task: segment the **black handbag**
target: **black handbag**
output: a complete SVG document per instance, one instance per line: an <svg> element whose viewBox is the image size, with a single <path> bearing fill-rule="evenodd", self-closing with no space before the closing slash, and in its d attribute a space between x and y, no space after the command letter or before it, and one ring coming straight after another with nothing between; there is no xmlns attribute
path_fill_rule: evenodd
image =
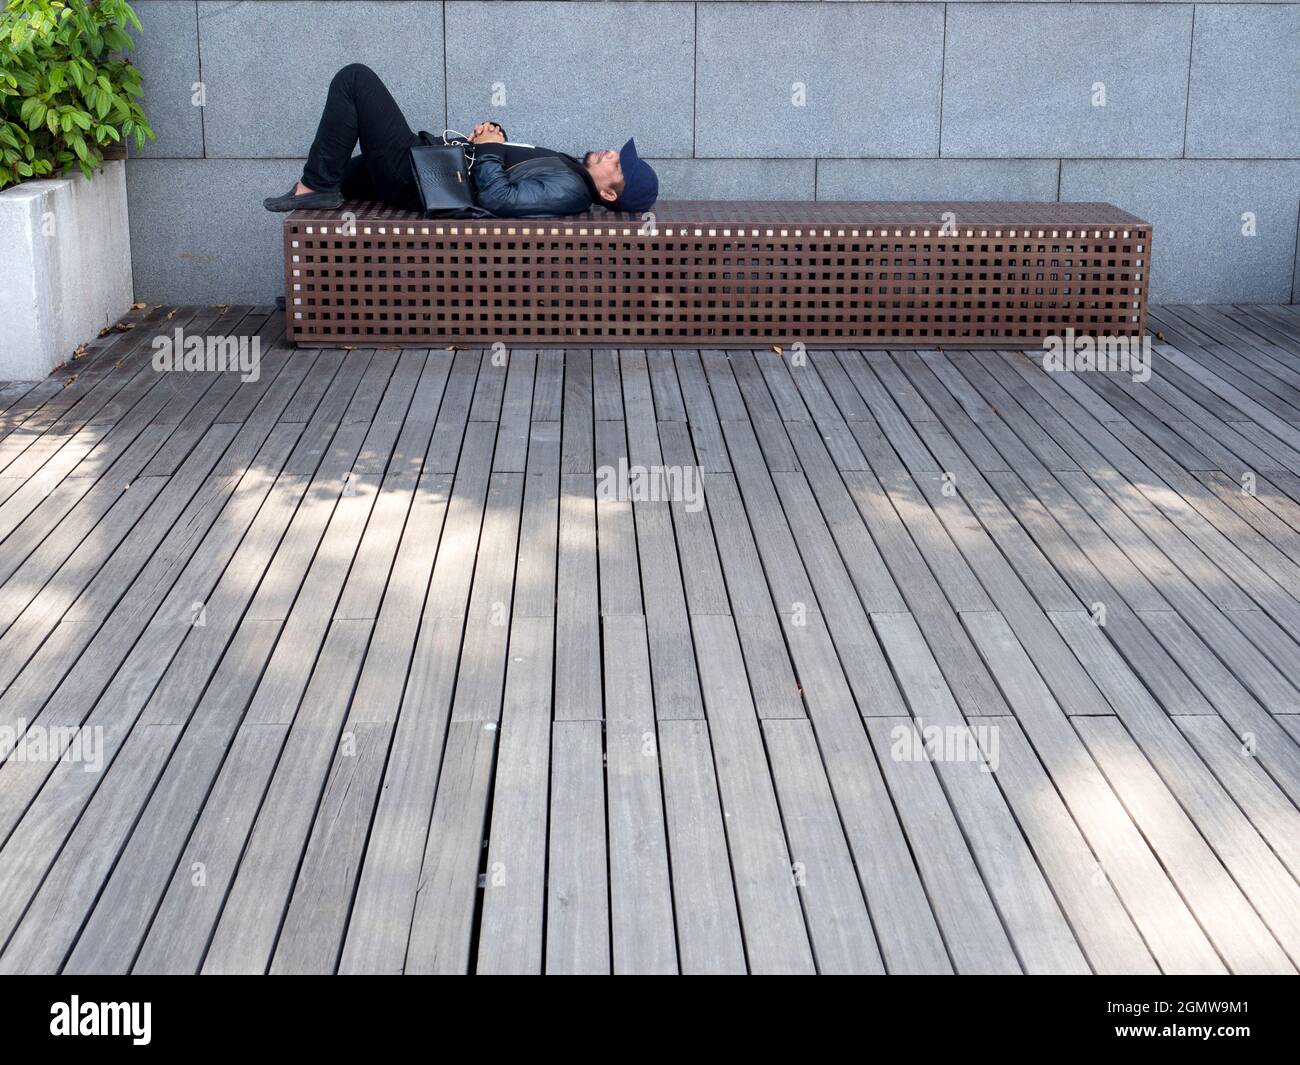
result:
<svg viewBox="0 0 1300 1065"><path fill-rule="evenodd" d="M470 174L473 163L472 146L467 142L447 142L421 130L419 142L410 148L411 163L424 216L428 218L474 218L493 217L491 213L475 203Z"/></svg>

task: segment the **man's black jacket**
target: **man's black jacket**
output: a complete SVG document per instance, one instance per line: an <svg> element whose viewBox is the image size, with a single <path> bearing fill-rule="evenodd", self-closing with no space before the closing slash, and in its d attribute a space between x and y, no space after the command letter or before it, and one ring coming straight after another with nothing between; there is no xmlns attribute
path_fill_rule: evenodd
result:
<svg viewBox="0 0 1300 1065"><path fill-rule="evenodd" d="M475 160L472 173L478 204L498 217L541 217L581 213L588 210L595 199L594 188L579 161L561 153L545 154L537 153L510 166L505 145L497 143L475 145Z"/></svg>

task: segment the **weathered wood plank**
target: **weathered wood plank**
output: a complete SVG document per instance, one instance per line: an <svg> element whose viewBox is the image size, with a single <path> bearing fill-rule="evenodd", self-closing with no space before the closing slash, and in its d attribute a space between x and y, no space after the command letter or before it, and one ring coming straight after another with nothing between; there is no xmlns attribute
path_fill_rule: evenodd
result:
<svg viewBox="0 0 1300 1065"><path fill-rule="evenodd" d="M498 721L500 716L505 677L523 485L523 474L495 472L491 474L469 605L465 625L452 720Z"/></svg>
<svg viewBox="0 0 1300 1065"><path fill-rule="evenodd" d="M227 853L231 844L243 848L227 882L215 886L229 888L204 958L202 971L209 973L261 973L267 970L332 757L340 742L340 731L371 632L370 621L334 621L320 652L320 659L292 725L246 842L224 825L213 825L212 837L225 836L213 853ZM209 823L206 817L200 820L197 838L202 839ZM208 808L230 814L229 808L212 802ZM196 860L205 850L191 841ZM217 791L222 790L224 779L218 778Z"/></svg>
<svg viewBox="0 0 1300 1065"><path fill-rule="evenodd" d="M667 351L651 351L646 353L656 419L662 422L686 423L687 413L672 353Z"/></svg>
<svg viewBox="0 0 1300 1065"><path fill-rule="evenodd" d="M87 920L65 967L66 973L128 973L150 925L176 859L201 808L204 796L198 785L215 779L232 736L280 629L278 623L250 621L241 625L195 713L194 724L182 734ZM130 747L140 741L139 729L130 736L120 758L132 762ZM94 815L88 810L81 823L94 824Z"/></svg>
<svg viewBox="0 0 1300 1065"><path fill-rule="evenodd" d="M260 443L267 441L260 454L271 475L247 478L217 522L174 586L160 579L138 581L115 610L109 625L95 632L86 653L60 685L61 670L48 682L54 698L44 709L45 722L75 726L85 720L100 693L105 695L86 725L103 729L116 747L167 667L190 627L176 624L184 604L205 600L268 493L293 444L302 434L302 426L286 426L274 431L274 420L289 395L282 392L258 425L250 422L238 435L224 462L229 466L242 467ZM23 855L23 863L6 862L15 877L30 876L51 860L51 847L58 848L53 834L76 817L98 779L79 774L62 776L46 791L53 805L47 813L34 812L27 823L47 840L24 838L24 831L11 836L8 844ZM0 817L4 817L6 830L14 824L45 777L48 766L29 761L20 767L10 766L0 793ZM11 880L7 901L16 906L28 898L31 892ZM89 638L91 626L74 626L61 630ZM45 699L29 690L10 688L21 699ZM87 907L93 898L94 885L86 885L90 895L78 896ZM146 575L161 558L156 552L144 569ZM230 479L225 470L215 483ZM165 570L168 560L165 552L161 557Z"/></svg>
<svg viewBox="0 0 1300 1065"><path fill-rule="evenodd" d="M546 928L546 972L556 974L608 974L611 966L610 924L602 729L599 721L557 720L552 727L550 828Z"/></svg>
<svg viewBox="0 0 1300 1065"><path fill-rule="evenodd" d="M1073 728L1067 718L1005 620L996 614L964 615L969 630L1004 687L1016 717L1098 859L1101 873L1110 880L1164 972L1224 972L1223 964Z"/></svg>
<svg viewBox="0 0 1300 1065"><path fill-rule="evenodd" d="M680 570L689 612L693 614L728 613L730 608L704 486L703 469L697 462L689 428L683 423L661 421L658 425L661 450L665 463L691 475L697 487L697 498L673 499L671 506Z"/></svg>
<svg viewBox="0 0 1300 1065"><path fill-rule="evenodd" d="M1206 932L1233 972L1293 973L1295 969L1271 934L1146 760L1139 753L1120 721L1091 718L1073 722L1095 759L1178 886Z"/></svg>
<svg viewBox="0 0 1300 1065"><path fill-rule="evenodd" d="M813 972L815 965L795 887L794 876L771 777L768 772L761 734L746 680L744 662L731 620L711 614L692 618L706 708L714 744L714 752L749 966L752 973Z"/></svg>
<svg viewBox="0 0 1300 1065"><path fill-rule="evenodd" d="M1206 696L1222 718L1239 734L1250 734L1258 739L1261 759L1293 801L1300 802L1300 752L1282 736L1278 719L1269 713L1247 686L1250 678L1238 676L1218 659L1209 645L1201 641L1182 617L1173 611L1147 611L1140 614L1141 619Z"/></svg>
<svg viewBox="0 0 1300 1065"><path fill-rule="evenodd" d="M761 725L789 838L795 881L802 899L818 973L884 973L884 966L831 792L811 725L806 721L768 720Z"/></svg>
<svg viewBox="0 0 1300 1065"><path fill-rule="evenodd" d="M510 352L499 423L497 442L493 458L493 471L524 473L526 467L537 365L536 352L516 349Z"/></svg>
<svg viewBox="0 0 1300 1065"><path fill-rule="evenodd" d="M734 974L746 972L744 947L723 822L709 727L703 720L666 720L659 722L658 733L665 814L672 868L674 903L681 971L685 974Z"/></svg>
<svg viewBox="0 0 1300 1065"><path fill-rule="evenodd" d="M462 443L465 439L481 360L481 352L463 350L456 352L447 377L435 426L424 465L425 472L454 473L457 469Z"/></svg>
<svg viewBox="0 0 1300 1065"><path fill-rule="evenodd" d="M940 742L927 746L923 756L933 765L1014 949L1019 963L1027 972L1087 972L1086 962L1035 859L990 772L978 742L981 733L968 727L912 615L876 615L873 619L888 650L919 731L915 736L925 736L924 728L938 725ZM970 931L994 945L1000 944L1003 927L980 929L977 923ZM913 850L926 847L928 842L913 838ZM902 748L915 759L915 746ZM954 932L947 938L952 947ZM879 740L878 729L871 734Z"/></svg>
<svg viewBox="0 0 1300 1065"><path fill-rule="evenodd" d="M561 470L562 474L592 474L594 470L592 367L590 351L566 351L565 364Z"/></svg>
<svg viewBox="0 0 1300 1065"><path fill-rule="evenodd" d="M602 692L599 620L600 610L596 529L596 508L589 474L561 474L560 487L556 606L555 720L600 720L602 716Z"/></svg>
<svg viewBox="0 0 1300 1065"><path fill-rule="evenodd" d="M422 623L371 829L339 965L340 973L398 974L403 971L438 776L430 767L439 765L448 723L461 633L461 619L428 617ZM475 723L463 723L462 734L479 726Z"/></svg>
<svg viewBox="0 0 1300 1065"><path fill-rule="evenodd" d="M627 494L627 483L620 471L625 469L628 460L625 422L596 421L596 454L597 474L594 488L601 615L639 615L644 612L633 505Z"/></svg>
<svg viewBox="0 0 1300 1065"><path fill-rule="evenodd" d="M112 793L113 799L97 806L94 817L83 818L69 837L69 843L78 849L70 853L84 860L78 861L71 858L56 864L44 881L43 890L37 893L22 922L18 924L0 957L0 974L58 972L69 944L69 930L79 927L82 918L81 899L86 889L86 869L97 870L119 850L133 823L131 812L170 753L178 729L174 726L154 726L146 730L143 740L136 745L137 757L130 760L129 777ZM99 861L84 861L86 848L99 853Z"/></svg>
<svg viewBox="0 0 1300 1065"><path fill-rule="evenodd" d="M1243 742L1220 718L1205 716L1173 718L1176 725L1189 739L1208 766L1295 877L1300 876L1300 810L1285 796L1260 765L1255 755L1255 741Z"/></svg>
<svg viewBox="0 0 1300 1065"><path fill-rule="evenodd" d="M1126 669L1108 640L1082 613L1052 614L1052 620L1105 691L1128 733L1119 745L1135 744L1145 761L1163 780L1163 785L1187 813L1187 820L1165 827L1176 840L1178 831L1198 831L1258 914L1266 922L1279 946L1289 954L1300 955L1300 887L1159 706L1136 676ZM1262 942L1258 928L1237 895L1218 893L1212 902L1228 921L1241 921L1245 932L1228 936L1233 944L1219 950L1231 962L1238 942ZM1197 858L1197 845L1182 843L1179 852L1189 861L1198 860L1200 867L1213 862L1203 849ZM1156 788L1156 809L1170 805L1163 792ZM1207 878L1198 874L1196 883L1224 882L1217 873ZM1263 958L1258 954L1239 959L1246 965L1258 964ZM1195 890L1184 889L1185 898L1195 899ZM1201 923L1209 930L1212 924L1204 919Z"/></svg>
<svg viewBox="0 0 1300 1065"><path fill-rule="evenodd" d="M564 386L566 353L562 350L544 349L537 352L531 415L531 422L561 422L564 412Z"/></svg>
<svg viewBox="0 0 1300 1065"><path fill-rule="evenodd" d="M328 974L334 972L347 922L357 862L363 852L373 806L360 797L374 795L381 783L391 731L382 722L346 721L331 765L312 830L274 948L269 971L274 974Z"/></svg>
<svg viewBox="0 0 1300 1065"><path fill-rule="evenodd" d="M931 905L945 933L945 940L957 972L1018 974L1022 970L995 908L929 760L924 757L913 759L882 758L882 769L912 844ZM867 718L866 726L876 750L890 750L900 733L910 748L920 750L920 737L911 718Z"/></svg>
<svg viewBox="0 0 1300 1065"><path fill-rule="evenodd" d="M1006 715L1006 703L962 630L956 615L905 529L881 483L868 471L844 473L843 477L853 501L890 567L907 606L920 620L923 630L932 635L938 660L967 715Z"/></svg>
<svg viewBox="0 0 1300 1065"><path fill-rule="evenodd" d="M981 746L1012 811L1030 843L1082 947L1096 972L1103 974L1158 973L1159 968L1069 812L1030 743L1015 718L987 718L979 723L992 731Z"/></svg>
<svg viewBox="0 0 1300 1065"><path fill-rule="evenodd" d="M516 617L554 617L556 610L556 575L559 521L560 455L560 423L556 421L536 421L531 425L520 526L513 609Z"/></svg>
<svg viewBox="0 0 1300 1065"><path fill-rule="evenodd" d="M674 356L691 434L700 465L706 470L718 472L730 472L731 466L720 423L718 412L715 408L707 377L698 352L692 351L675 351Z"/></svg>
<svg viewBox="0 0 1300 1065"><path fill-rule="evenodd" d="M352 742L339 745L321 803L321 809L308 842L272 964L272 972L332 972L337 963L366 846L366 839L383 781L386 761L418 632L425 590L429 581L452 479L448 474L432 474L422 478L412 500L409 518L344 725L344 737Z"/></svg>
<svg viewBox="0 0 1300 1065"><path fill-rule="evenodd" d="M485 832L485 823L498 733L495 722L454 721L448 726L447 739L413 912L404 970L411 974L451 974L468 972L472 947L472 930Z"/></svg>
<svg viewBox="0 0 1300 1065"><path fill-rule="evenodd" d="M474 969L478 974L543 972L544 910L546 886L548 781L550 766L550 703L554 632L550 617L516 617L513 622L493 794L481 922Z"/></svg>
<svg viewBox="0 0 1300 1065"><path fill-rule="evenodd" d="M168 616L149 628L122 675L130 680L118 695L103 702L88 722L111 736L127 728L137 712L144 731L137 727L114 762L125 773L132 771L139 755L136 745L153 725L185 726L197 703L197 725L183 734L172 762L185 770L184 793L176 796L171 768L151 797L145 792L137 801L149 800L126 848L136 860L117 864L87 927L107 925L112 931L83 956L86 964L121 972L129 965L174 862L219 765L220 757L257 681L279 628L278 623L252 623L247 645L236 635L232 649L237 667L211 701L212 688L199 705L205 681L215 667L266 564L275 549L306 486L305 476L280 477L206 604L212 616L191 628L173 659L175 624ZM107 875L107 863L95 874L95 851L79 850L77 875L85 880L86 900L94 900L98 878ZM102 801L111 801L123 776L113 774L95 796L85 821ZM71 905L78 892L65 888L64 905ZM254 647L261 655L244 659L234 652L248 653ZM73 796L65 794L60 800L67 809Z"/></svg>
<svg viewBox="0 0 1300 1065"><path fill-rule="evenodd" d="M679 565L669 502L636 502L634 506L637 545L642 576L642 592L654 685L654 712L658 719L703 718L703 712L686 600Z"/></svg>
<svg viewBox="0 0 1300 1065"><path fill-rule="evenodd" d="M863 715L897 716L903 713L903 704L888 664L873 634L869 620L802 473L775 472L773 476L791 526L791 531L802 552L804 564L818 598L817 602L847 678ZM804 614L814 610L813 604L806 604Z"/></svg>
<svg viewBox="0 0 1300 1065"><path fill-rule="evenodd" d="M659 766L659 756L645 620L634 616L609 616L604 619L603 645L605 674L618 682L607 687L605 704L609 863L613 964L615 973L672 973L677 971L676 939Z"/></svg>

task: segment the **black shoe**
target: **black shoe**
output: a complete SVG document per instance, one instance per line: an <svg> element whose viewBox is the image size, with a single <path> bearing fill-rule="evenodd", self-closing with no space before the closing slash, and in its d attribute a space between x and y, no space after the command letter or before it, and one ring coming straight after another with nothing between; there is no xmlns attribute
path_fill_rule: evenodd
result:
<svg viewBox="0 0 1300 1065"><path fill-rule="evenodd" d="M321 192L317 191L296 196L291 188L288 193L281 196L265 198L263 202L266 210L274 212L288 212L300 209L330 209L339 207L344 201L342 195L337 192Z"/></svg>

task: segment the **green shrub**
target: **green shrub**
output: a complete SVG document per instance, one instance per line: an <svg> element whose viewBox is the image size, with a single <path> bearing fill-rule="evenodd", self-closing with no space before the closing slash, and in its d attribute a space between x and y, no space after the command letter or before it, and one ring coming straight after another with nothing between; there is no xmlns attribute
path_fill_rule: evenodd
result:
<svg viewBox="0 0 1300 1065"><path fill-rule="evenodd" d="M64 173L76 164L88 178L103 159L103 147L131 136L138 147L154 137L138 101L142 97L140 72L121 54L135 47L126 26L141 27L127 0L8 0L0 16L0 188L30 178Z"/></svg>

